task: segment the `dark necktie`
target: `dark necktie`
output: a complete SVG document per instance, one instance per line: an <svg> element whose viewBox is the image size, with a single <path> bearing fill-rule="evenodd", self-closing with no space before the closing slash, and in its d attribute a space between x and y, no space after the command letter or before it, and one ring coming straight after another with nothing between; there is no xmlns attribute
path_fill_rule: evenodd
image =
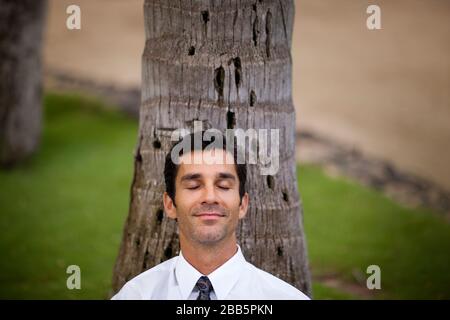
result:
<svg viewBox="0 0 450 320"><path fill-rule="evenodd" d="M196 284L196 288L200 289L199 290L199 294L197 298L197 300L211 300L210 295L210 293L213 289L212 285L210 281L207 276L204 276L200 277Z"/></svg>

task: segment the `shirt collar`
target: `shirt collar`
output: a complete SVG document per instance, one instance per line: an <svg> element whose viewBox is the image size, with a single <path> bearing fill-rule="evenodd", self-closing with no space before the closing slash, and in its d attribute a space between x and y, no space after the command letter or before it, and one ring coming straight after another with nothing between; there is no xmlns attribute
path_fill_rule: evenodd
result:
<svg viewBox="0 0 450 320"><path fill-rule="evenodd" d="M222 265L208 275L207 275L213 286L216 297L220 300L225 299L228 294L239 278L243 265L246 261L238 244L237 247L237 252L228 260ZM181 250L175 266L175 274L181 293L183 299L187 299L193 290L198 279L203 275L188 262L183 256Z"/></svg>

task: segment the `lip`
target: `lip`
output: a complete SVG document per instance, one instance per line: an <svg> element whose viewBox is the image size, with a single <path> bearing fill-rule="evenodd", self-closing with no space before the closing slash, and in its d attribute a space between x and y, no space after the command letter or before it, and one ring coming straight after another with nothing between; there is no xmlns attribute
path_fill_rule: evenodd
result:
<svg viewBox="0 0 450 320"><path fill-rule="evenodd" d="M202 219L206 219L210 220L217 219L226 216L218 212L203 212L201 213L195 214L194 216L199 218Z"/></svg>

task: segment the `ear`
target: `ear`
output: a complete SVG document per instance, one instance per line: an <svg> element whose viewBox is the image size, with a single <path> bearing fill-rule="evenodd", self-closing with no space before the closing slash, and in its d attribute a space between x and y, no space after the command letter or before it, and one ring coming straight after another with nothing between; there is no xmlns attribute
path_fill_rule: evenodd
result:
<svg viewBox="0 0 450 320"><path fill-rule="evenodd" d="M166 191L165 193L164 191L163 198L164 209L168 217L172 219L176 219L177 217L176 207L175 206L172 199L171 198Z"/></svg>
<svg viewBox="0 0 450 320"><path fill-rule="evenodd" d="M249 199L248 193L245 193L243 197L242 198L241 203L239 209L239 219L240 219L244 218L246 214L248 209Z"/></svg>

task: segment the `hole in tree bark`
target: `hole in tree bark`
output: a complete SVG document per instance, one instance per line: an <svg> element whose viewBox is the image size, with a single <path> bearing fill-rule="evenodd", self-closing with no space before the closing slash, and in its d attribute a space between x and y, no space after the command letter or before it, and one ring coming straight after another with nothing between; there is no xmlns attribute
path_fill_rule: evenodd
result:
<svg viewBox="0 0 450 320"><path fill-rule="evenodd" d="M257 6L255 2L252 6L252 8L256 13L257 9Z"/></svg>
<svg viewBox="0 0 450 320"><path fill-rule="evenodd" d="M235 68L235 82L237 89L239 89L241 81L242 70L241 61L240 57L237 57L233 59L233 63Z"/></svg>
<svg viewBox="0 0 450 320"><path fill-rule="evenodd" d="M160 149L161 147L161 142L159 140L155 140L154 142L153 140L153 147L156 149Z"/></svg>
<svg viewBox="0 0 450 320"><path fill-rule="evenodd" d="M270 189L273 190L275 185L275 181L273 176L272 175L268 175L267 178L267 184Z"/></svg>
<svg viewBox="0 0 450 320"><path fill-rule="evenodd" d="M188 55L192 56L195 55L195 48L196 47L192 46L189 48Z"/></svg>
<svg viewBox="0 0 450 320"><path fill-rule="evenodd" d="M255 105L257 97L253 89L252 91L251 89L250 94L250 106L253 107Z"/></svg>
<svg viewBox="0 0 450 320"><path fill-rule="evenodd" d="M149 252L148 248L147 248L144 255L143 264L143 269L147 269L147 264L149 253Z"/></svg>
<svg viewBox="0 0 450 320"><path fill-rule="evenodd" d="M221 65L219 68L215 69L214 74L214 86L218 94L219 98L219 100L223 99L224 84L225 72L223 67Z"/></svg>
<svg viewBox="0 0 450 320"><path fill-rule="evenodd" d="M207 24L209 20L209 11L206 10L201 12L202 19L205 24Z"/></svg>
<svg viewBox="0 0 450 320"><path fill-rule="evenodd" d="M277 247L277 254L278 256L282 256L283 255L283 251L282 247L278 246L280 247Z"/></svg>
<svg viewBox="0 0 450 320"><path fill-rule="evenodd" d="M259 20L258 16L256 16L254 21L253 24L253 40L254 46L257 46L258 44L258 40L260 31L260 27Z"/></svg>
<svg viewBox="0 0 450 320"><path fill-rule="evenodd" d="M227 128L229 129L233 129L235 127L236 123L235 113L231 111L228 111L227 114Z"/></svg>
<svg viewBox="0 0 450 320"><path fill-rule="evenodd" d="M282 193L283 200L286 202L289 202L289 196L286 190L283 190Z"/></svg>
<svg viewBox="0 0 450 320"><path fill-rule="evenodd" d="M142 138L143 139L142 135L140 135L138 145L136 149L134 157L136 162L141 163L143 161L141 153Z"/></svg>
<svg viewBox="0 0 450 320"><path fill-rule="evenodd" d="M135 160L138 162L142 162L142 156L140 152L140 148L138 149L137 149L135 157Z"/></svg>
<svg viewBox="0 0 450 320"><path fill-rule="evenodd" d="M170 243L167 248L164 251L164 256L167 258L171 258L172 256L172 251L173 253L172 246Z"/></svg>
<svg viewBox="0 0 450 320"><path fill-rule="evenodd" d="M162 209L158 209L156 214L158 223L161 223L163 219L164 215L164 213Z"/></svg>
<svg viewBox="0 0 450 320"><path fill-rule="evenodd" d="M271 45L272 29L272 14L269 9L266 14L266 29L265 27L266 35L266 44L265 42L266 48L266 54L269 59L271 55L270 49Z"/></svg>

